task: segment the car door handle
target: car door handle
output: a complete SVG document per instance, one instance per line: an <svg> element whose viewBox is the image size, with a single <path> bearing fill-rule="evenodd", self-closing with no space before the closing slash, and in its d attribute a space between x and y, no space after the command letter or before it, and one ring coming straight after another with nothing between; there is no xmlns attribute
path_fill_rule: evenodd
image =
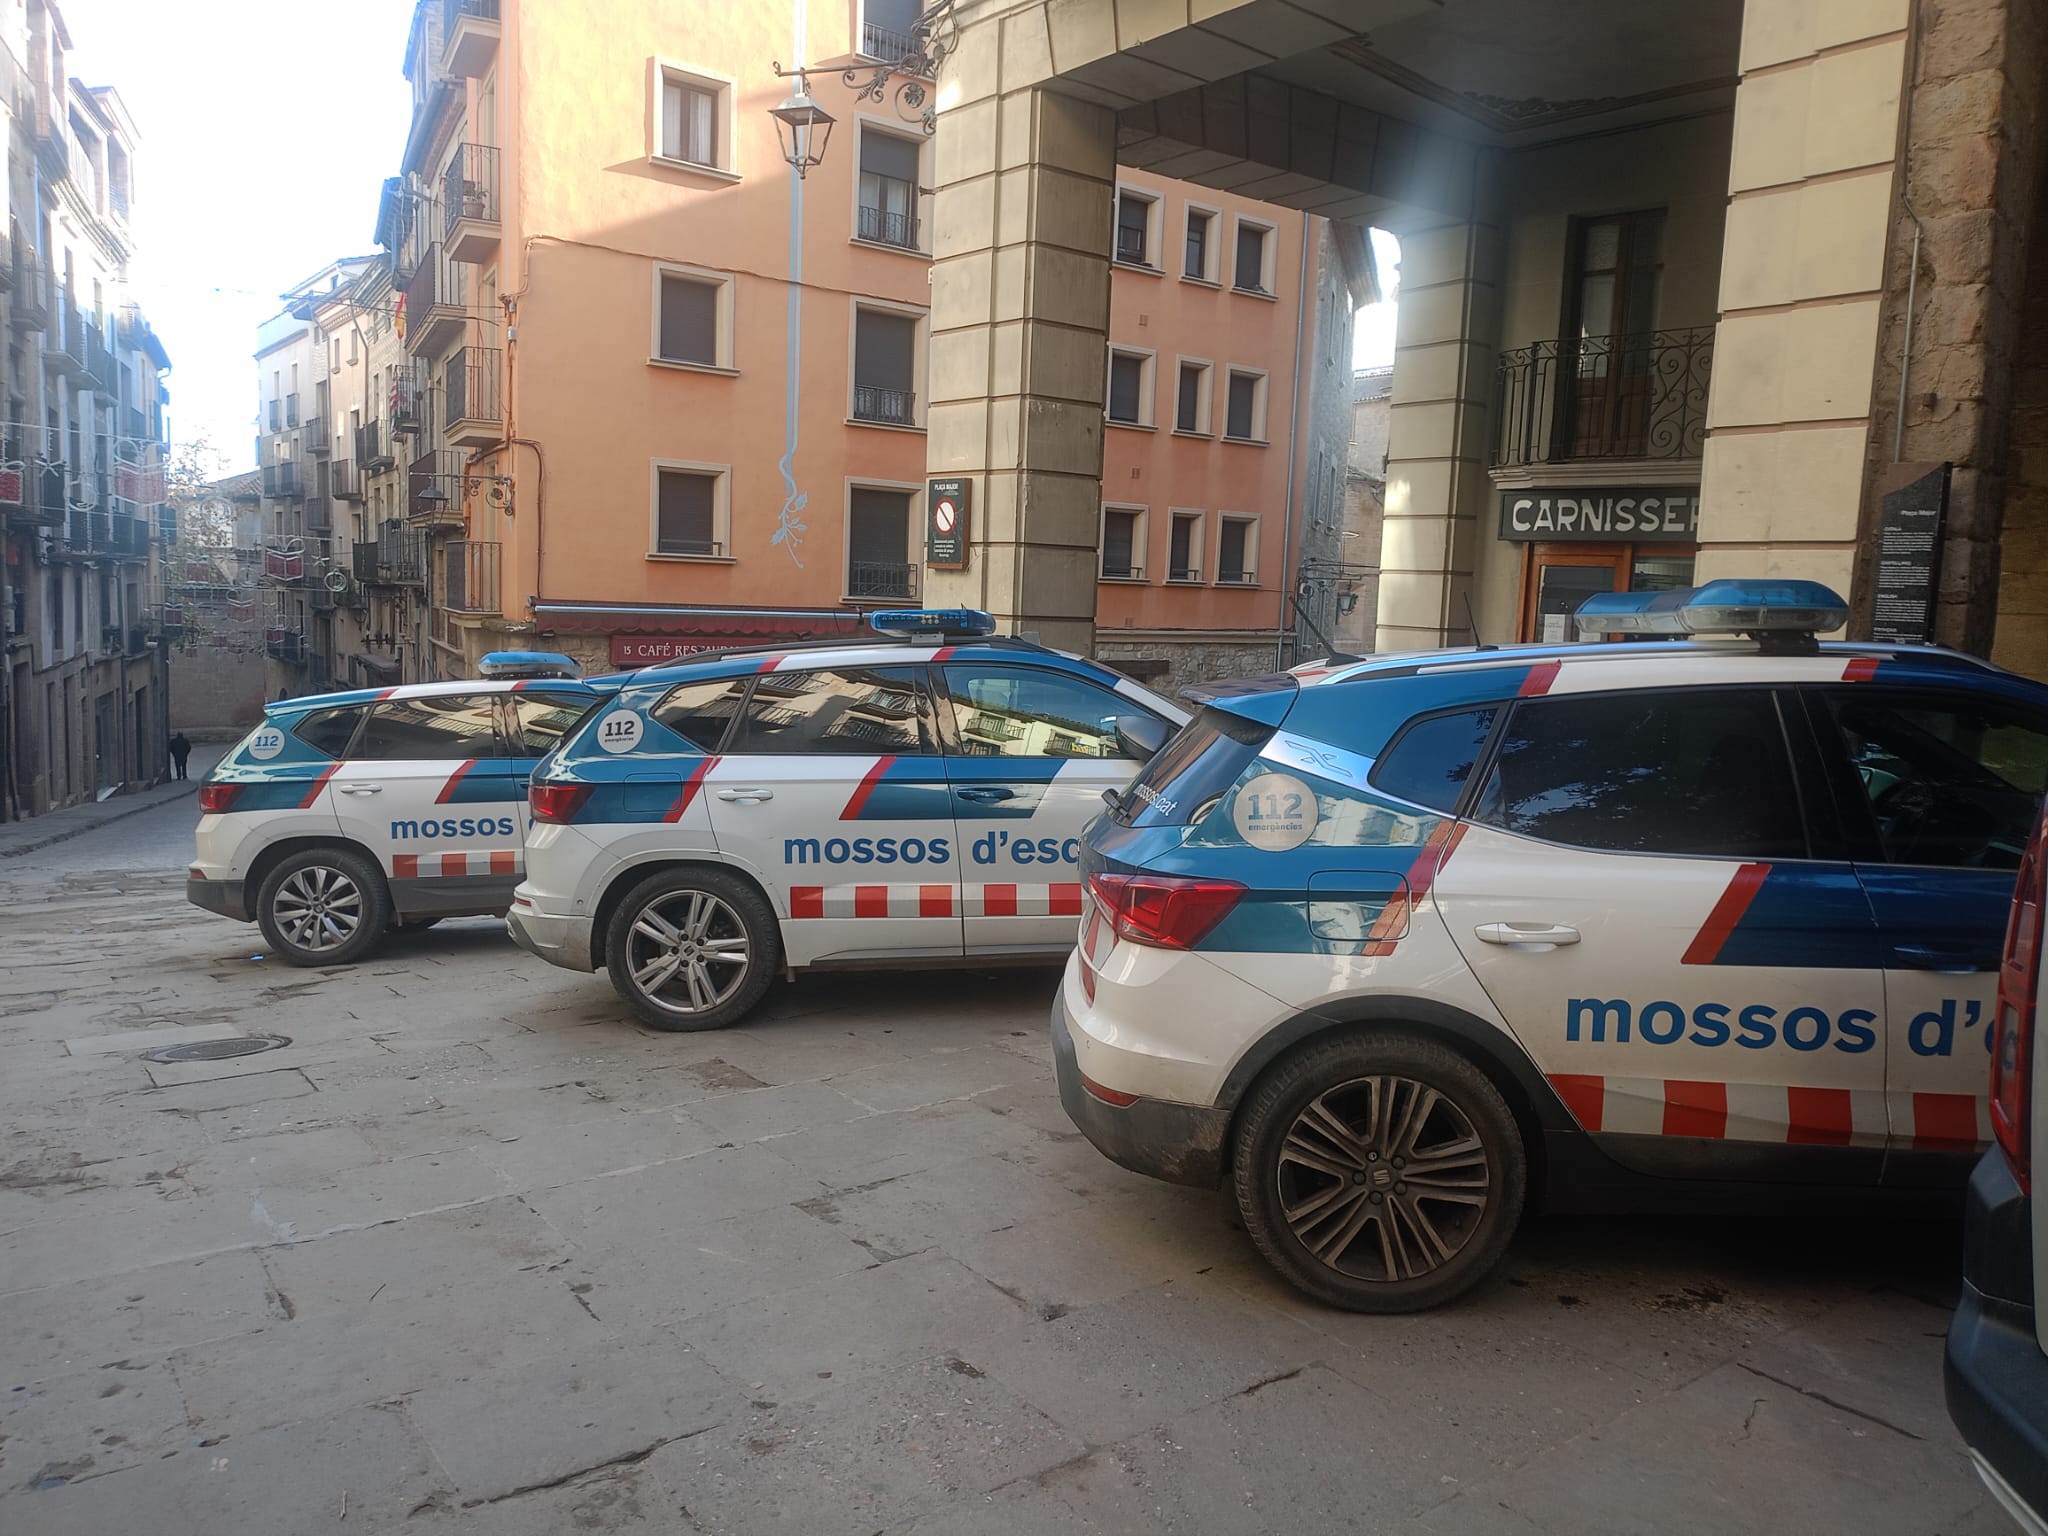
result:
<svg viewBox="0 0 2048 1536"><path fill-rule="evenodd" d="M1579 943L1581 936L1577 929L1569 926L1537 923L1493 922L1479 925L1474 932L1481 941L1496 945L1552 947Z"/></svg>
<svg viewBox="0 0 2048 1536"><path fill-rule="evenodd" d="M717 798L723 801L737 803L757 803L773 800L773 790L761 787L723 789L717 792Z"/></svg>
<svg viewBox="0 0 2048 1536"><path fill-rule="evenodd" d="M1905 944L1894 946L1893 955L1908 967L1943 974L1970 974L1994 968L1964 948L1929 944Z"/></svg>
<svg viewBox="0 0 2048 1536"><path fill-rule="evenodd" d="M956 788L956 792L960 798L979 803L995 803L1015 798L1015 792L1009 788L996 786Z"/></svg>
<svg viewBox="0 0 2048 1536"><path fill-rule="evenodd" d="M382 792L382 784L368 783L351 783L338 786L338 792L345 795L372 795Z"/></svg>

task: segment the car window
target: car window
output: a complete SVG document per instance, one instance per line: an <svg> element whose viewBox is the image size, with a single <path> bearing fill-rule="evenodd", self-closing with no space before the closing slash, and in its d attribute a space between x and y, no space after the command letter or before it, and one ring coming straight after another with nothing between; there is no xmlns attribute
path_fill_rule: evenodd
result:
<svg viewBox="0 0 2048 1536"><path fill-rule="evenodd" d="M592 706L590 695L575 692L528 689L511 695L521 757L539 758L549 753Z"/></svg>
<svg viewBox="0 0 2048 1536"><path fill-rule="evenodd" d="M856 668L766 673L755 677L753 692L728 751L743 754L859 754L928 755L935 752L930 702L916 668Z"/></svg>
<svg viewBox="0 0 2048 1536"><path fill-rule="evenodd" d="M360 760L477 759L502 755L495 724L495 694L441 696L387 700L376 704L351 757Z"/></svg>
<svg viewBox="0 0 2048 1536"><path fill-rule="evenodd" d="M1425 717L1410 723L1384 753L1370 775L1371 785L1384 793L1416 805L1449 812L1454 809L1493 728L1499 707L1486 707Z"/></svg>
<svg viewBox="0 0 2048 1536"><path fill-rule="evenodd" d="M741 678L681 683L649 711L650 717L705 753L718 751L746 693L748 679Z"/></svg>
<svg viewBox="0 0 2048 1536"><path fill-rule="evenodd" d="M1551 842L1601 850L1754 859L1805 857L1807 848L1790 762L1774 701L1767 691L1689 689L1681 692L1591 694L1522 701L1512 711L1474 815L1482 822Z"/></svg>
<svg viewBox="0 0 2048 1536"><path fill-rule="evenodd" d="M365 712L364 707L359 705L313 711L302 718L294 728L294 734L309 746L333 759L343 758Z"/></svg>
<svg viewBox="0 0 2048 1536"><path fill-rule="evenodd" d="M977 756L1044 758L1123 758L1115 736L1116 718L1147 713L1136 703L1085 680L1042 669L958 664L943 668L962 754Z"/></svg>
<svg viewBox="0 0 2048 1536"><path fill-rule="evenodd" d="M1112 815L1116 821L1132 827L1193 825L1236 782L1273 734L1273 729L1214 708L1206 708L1142 769Z"/></svg>
<svg viewBox="0 0 2048 1536"><path fill-rule="evenodd" d="M1833 721L1867 798L1885 859L1896 864L2016 870L2048 779L2048 724L2040 716L1997 699L1966 700L1862 693L1845 689L1828 694Z"/></svg>

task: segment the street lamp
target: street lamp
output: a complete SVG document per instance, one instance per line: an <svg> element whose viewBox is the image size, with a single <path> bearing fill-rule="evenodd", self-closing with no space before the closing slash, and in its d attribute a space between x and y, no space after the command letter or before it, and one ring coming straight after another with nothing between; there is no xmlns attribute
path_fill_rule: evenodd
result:
<svg viewBox="0 0 2048 1536"><path fill-rule="evenodd" d="M834 119L808 94L808 81L799 73L793 93L769 113L777 122L778 137L783 157L801 179L809 169L822 163Z"/></svg>

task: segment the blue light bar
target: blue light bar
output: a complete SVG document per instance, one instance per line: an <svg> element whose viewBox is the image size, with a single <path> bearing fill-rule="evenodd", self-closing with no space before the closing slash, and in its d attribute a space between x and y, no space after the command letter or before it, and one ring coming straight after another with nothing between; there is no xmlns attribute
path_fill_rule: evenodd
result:
<svg viewBox="0 0 2048 1536"><path fill-rule="evenodd" d="M966 609L930 609L926 610L877 610L868 615L868 625L878 633L911 636L980 636L994 633L997 627L994 617L985 611Z"/></svg>
<svg viewBox="0 0 2048 1536"><path fill-rule="evenodd" d="M486 654L479 661L477 671L480 678L494 680L544 678L577 679L581 677L581 665L566 654L540 651L501 651Z"/></svg>
<svg viewBox="0 0 2048 1536"><path fill-rule="evenodd" d="M1848 603L1829 587L1809 580L1724 578L1693 589L1594 594L1583 601L1574 615L1581 635L1626 634L1685 635L1797 633L1811 635L1840 628L1849 620Z"/></svg>

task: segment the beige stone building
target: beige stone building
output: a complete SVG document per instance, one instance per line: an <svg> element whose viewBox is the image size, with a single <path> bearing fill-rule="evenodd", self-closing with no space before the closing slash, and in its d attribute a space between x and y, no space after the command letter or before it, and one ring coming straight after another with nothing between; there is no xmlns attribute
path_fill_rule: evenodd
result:
<svg viewBox="0 0 2048 1536"><path fill-rule="evenodd" d="M1072 530L1093 516L1096 417L1117 164L1394 231L1403 250L1374 641L1382 648L1488 640L1554 635L1587 592L1754 574L1818 577L1852 596L1854 633L1943 639L2037 673L2048 671L2048 470L2039 448L2048 402L2038 347L2048 276L2040 230L2045 16L2024 0L1711 0L1679 7L1598 0L959 0L934 18L939 67L929 472L974 480L983 509L968 572L931 574L929 597L990 602L1008 625L1084 647L1092 641L1096 591L1072 556ZM1926 555L1877 560L1884 530L1938 525Z"/></svg>

